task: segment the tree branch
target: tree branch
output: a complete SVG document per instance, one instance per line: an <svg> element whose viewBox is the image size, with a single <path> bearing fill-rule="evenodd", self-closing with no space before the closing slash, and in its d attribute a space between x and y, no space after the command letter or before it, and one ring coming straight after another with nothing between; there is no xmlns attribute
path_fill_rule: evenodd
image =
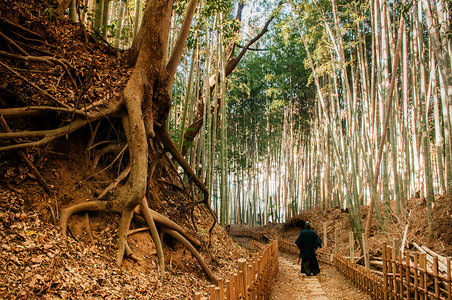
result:
<svg viewBox="0 0 452 300"><path fill-rule="evenodd" d="M252 45L257 41L268 31L268 27L276 15L279 11L281 7L283 2L280 2L276 11L272 13L272 14L265 24L261 31L243 47L241 51L237 57L228 61L227 60L227 64L225 68L225 76L227 77L236 67L239 62L245 54L250 47Z"/></svg>
<svg viewBox="0 0 452 300"><path fill-rule="evenodd" d="M188 35L189 31L198 1L199 0L190 0L187 6L187 8L182 25L177 38L176 43L171 54L170 58L166 67L168 74L169 82L171 83L174 77L183 52Z"/></svg>
<svg viewBox="0 0 452 300"><path fill-rule="evenodd" d="M0 115L2 115L6 118L11 117L40 117L47 114L52 113L61 113L59 112L74 114L78 116L82 117L86 116L86 112L79 110L75 110L75 112L73 108L66 108L47 106L30 106L28 107L7 108L1 109L0 107Z"/></svg>

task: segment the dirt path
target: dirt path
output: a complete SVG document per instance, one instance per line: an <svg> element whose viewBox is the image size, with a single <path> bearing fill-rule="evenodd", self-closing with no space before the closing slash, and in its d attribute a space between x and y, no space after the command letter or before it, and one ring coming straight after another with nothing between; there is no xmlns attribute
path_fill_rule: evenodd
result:
<svg viewBox="0 0 452 300"><path fill-rule="evenodd" d="M372 299L354 287L349 280L344 277L335 267L325 264L320 263L321 272L318 276L306 277L300 273L300 265L297 265L297 258L284 254L280 254L279 259L279 265L278 270L270 299L273 300L298 300L302 299L317 300L327 300L344 299L351 300Z"/></svg>

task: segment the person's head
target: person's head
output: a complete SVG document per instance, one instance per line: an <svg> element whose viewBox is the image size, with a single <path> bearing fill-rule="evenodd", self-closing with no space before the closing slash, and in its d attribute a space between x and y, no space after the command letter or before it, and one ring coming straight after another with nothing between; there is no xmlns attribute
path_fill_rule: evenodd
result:
<svg viewBox="0 0 452 300"><path fill-rule="evenodd" d="M310 229L311 228L310 223L311 222L307 221L305 223L305 229Z"/></svg>

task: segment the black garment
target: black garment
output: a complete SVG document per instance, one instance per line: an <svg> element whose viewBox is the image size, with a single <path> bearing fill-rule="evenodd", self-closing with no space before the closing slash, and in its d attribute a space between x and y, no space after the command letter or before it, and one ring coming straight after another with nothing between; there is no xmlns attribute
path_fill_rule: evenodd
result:
<svg viewBox="0 0 452 300"><path fill-rule="evenodd" d="M313 230L309 229L304 229L300 234L295 243L296 243L300 251L299 257L302 258L302 263L301 272L310 275L315 275L321 272L320 271L315 251L317 249L322 246L322 241L318 235Z"/></svg>
<svg viewBox="0 0 452 300"><path fill-rule="evenodd" d="M309 275L307 276L316 275L320 273L320 270L318 262L316 257L312 258L314 259L302 259L301 269L301 273L302 273Z"/></svg>

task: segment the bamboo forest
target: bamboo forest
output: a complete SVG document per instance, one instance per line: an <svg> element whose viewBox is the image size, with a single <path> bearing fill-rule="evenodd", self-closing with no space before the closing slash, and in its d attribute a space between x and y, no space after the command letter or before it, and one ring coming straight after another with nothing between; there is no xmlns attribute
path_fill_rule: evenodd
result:
<svg viewBox="0 0 452 300"><path fill-rule="evenodd" d="M337 299L451 299L452 215L452 0L441 0L97 0L0 0L0 249L0 299Z"/></svg>

